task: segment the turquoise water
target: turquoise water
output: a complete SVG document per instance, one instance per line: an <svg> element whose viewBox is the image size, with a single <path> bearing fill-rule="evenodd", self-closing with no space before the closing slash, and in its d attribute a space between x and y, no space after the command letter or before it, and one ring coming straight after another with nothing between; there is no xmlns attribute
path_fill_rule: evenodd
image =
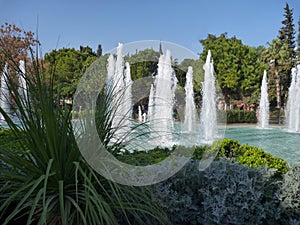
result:
<svg viewBox="0 0 300 225"><path fill-rule="evenodd" d="M242 126L227 127L225 131L225 138L232 138L237 140L243 144L248 144L260 148L273 155L281 158L285 160L291 164L300 164L300 133L290 133L283 130L285 129L278 127L272 127L269 129L258 129L253 126L246 127Z"/></svg>

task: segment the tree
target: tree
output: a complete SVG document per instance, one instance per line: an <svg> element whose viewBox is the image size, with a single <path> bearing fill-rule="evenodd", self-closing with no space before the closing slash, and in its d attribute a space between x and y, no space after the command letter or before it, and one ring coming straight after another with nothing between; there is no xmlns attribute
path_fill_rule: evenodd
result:
<svg viewBox="0 0 300 225"><path fill-rule="evenodd" d="M50 78L51 73L54 73L53 88L55 93L63 98L65 97L72 98L81 77L85 71L97 58L96 54L92 50L90 47L86 46L87 47L80 46L80 50L76 50L73 48L64 48L59 50L55 50L45 55L45 64L48 65L45 69Z"/></svg>
<svg viewBox="0 0 300 225"><path fill-rule="evenodd" d="M12 62L17 62L20 60L25 60L28 56L29 50L38 45L40 43L34 37L34 33L30 31L27 31L23 30L15 25L14 24L4 23L4 24L0 26L0 36L1 34L0 41L0 70L2 71L5 63L12 64L14 63Z"/></svg>
<svg viewBox="0 0 300 225"><path fill-rule="evenodd" d="M159 54L162 55L163 53L162 47L162 43L160 41L159 48Z"/></svg>
<svg viewBox="0 0 300 225"><path fill-rule="evenodd" d="M260 59L269 65L268 89L270 105L271 110L276 108L278 111L278 123L280 123L281 109L285 102L287 97L284 91L282 80L284 76L282 71L285 71L288 66L289 55L288 51L288 47L286 43L282 43L279 39L275 39L271 42L267 42L268 46L263 52Z"/></svg>
<svg viewBox="0 0 300 225"><path fill-rule="evenodd" d="M102 46L103 45L99 44L97 50L97 57L101 57L102 55Z"/></svg>
<svg viewBox="0 0 300 225"><path fill-rule="evenodd" d="M300 64L300 18L299 16L298 23L298 43L297 54L297 58L298 62L296 63Z"/></svg>
<svg viewBox="0 0 300 225"><path fill-rule="evenodd" d="M125 57L125 61L129 62L130 64L131 72L131 76L133 80L136 80L145 77L150 77L156 74L157 70L157 66L159 57L159 52L156 51L152 49L144 49L146 50L139 51L136 53L132 55L128 56Z"/></svg>
<svg viewBox="0 0 300 225"><path fill-rule="evenodd" d="M284 61L285 67L281 69L281 73L282 75L281 80L283 95L287 96L288 89L290 85L291 81L291 70L295 65L296 61L295 40L295 32L293 20L293 9L290 9L288 4L287 2L284 11L285 11L284 16L285 19L282 22L283 26L279 31L278 38L281 42L282 45L286 44L288 57L287 57L285 63Z"/></svg>
<svg viewBox="0 0 300 225"><path fill-rule="evenodd" d="M240 99L244 97L250 97L259 84L263 74L263 64L258 61L258 53L255 49L245 45L243 45L242 41L235 37L228 38L226 33L222 33L219 37L209 34L207 38L199 41L204 46L204 50L200 56L203 61L205 60L208 50L211 50L214 62L214 66L216 77L224 96L226 104L230 104L230 99Z"/></svg>
<svg viewBox="0 0 300 225"><path fill-rule="evenodd" d="M242 77L241 78L241 88L240 86L242 96L246 98L247 98L248 102L251 103L259 103L260 88L264 69L268 69L267 64L260 62L259 57L264 48L263 47L253 48L245 45L243 48L243 56L241 62Z"/></svg>

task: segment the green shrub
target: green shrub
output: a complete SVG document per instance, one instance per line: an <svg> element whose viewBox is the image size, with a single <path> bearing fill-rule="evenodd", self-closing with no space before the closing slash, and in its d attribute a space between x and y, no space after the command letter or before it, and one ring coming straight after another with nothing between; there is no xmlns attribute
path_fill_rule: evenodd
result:
<svg viewBox="0 0 300 225"><path fill-rule="evenodd" d="M210 148L208 145L204 145L206 146L196 146L194 151L193 158L193 159L197 160L201 160L203 155L206 150Z"/></svg>
<svg viewBox="0 0 300 225"><path fill-rule="evenodd" d="M270 169L275 169L277 175L284 174L288 171L288 163L282 159L274 156L256 147L250 146L246 144L242 146L241 147L241 151L242 153L237 159L240 164L247 166L251 168L263 167L266 166Z"/></svg>
<svg viewBox="0 0 300 225"><path fill-rule="evenodd" d="M239 141L233 139L229 139L225 138L220 140L215 141L211 146L207 145L201 146L196 146L193 155L193 160L201 160L204 153L214 152L218 152L216 160L223 158L236 161L240 164L247 167L252 168L257 168L259 169L265 167L276 170L276 175L280 175L285 174L288 170L288 163L282 159L265 152L261 149L246 144L242 146ZM171 149L167 148L161 148L157 147L154 149L147 152L143 151L137 151L130 153L128 151L118 155L116 155L117 159L128 164L139 166L143 166L157 163L163 160L171 154L174 150L176 146Z"/></svg>
<svg viewBox="0 0 300 225"><path fill-rule="evenodd" d="M127 151L117 155L116 156L117 159L125 163L130 164L136 166L144 166L157 163L163 160L167 157L172 153L173 149L157 147L153 149L146 152L147 151L137 151L131 152Z"/></svg>
<svg viewBox="0 0 300 225"><path fill-rule="evenodd" d="M228 110L226 111L227 115L227 123L257 123L256 113L255 111L237 110Z"/></svg>
<svg viewBox="0 0 300 225"><path fill-rule="evenodd" d="M219 151L217 156L218 158L220 157L231 158L235 157L240 154L240 149L241 145L238 141L233 139L229 139L225 138L214 142L212 146L214 148L219 148Z"/></svg>

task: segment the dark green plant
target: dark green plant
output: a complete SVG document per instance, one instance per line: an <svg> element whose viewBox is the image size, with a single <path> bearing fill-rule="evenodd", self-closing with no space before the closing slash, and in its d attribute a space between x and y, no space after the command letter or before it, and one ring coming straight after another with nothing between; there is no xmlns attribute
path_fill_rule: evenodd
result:
<svg viewBox="0 0 300 225"><path fill-rule="evenodd" d="M146 152L147 151L137 151L131 152L127 151L121 154L116 155L116 158L121 161L126 163L129 164L137 166L144 166L157 163L160 162L169 156L173 151L172 149L166 148L161 148L157 147L153 149Z"/></svg>
<svg viewBox="0 0 300 225"><path fill-rule="evenodd" d="M133 224L133 222L140 224L168 224L165 214L156 204L151 193L143 189L119 185L109 181L94 172L82 158L74 137L71 119L71 114L69 109L60 105L54 96L52 87L53 79L45 80L42 63L34 56L32 62L33 74L22 74L18 69L18 63L13 63L10 68L20 73L26 80L27 85L28 97L24 98L18 91L18 87L13 79L7 80L10 91L14 93L14 98L17 110L17 115L20 125L16 124L1 107L0 110L7 122L15 138L15 143L21 147L14 151L2 145L0 149L0 224L65 224L119 224L121 219L123 224Z"/></svg>
<svg viewBox="0 0 300 225"><path fill-rule="evenodd" d="M254 111L236 110L228 110L226 111L227 117L227 123L257 123L257 121L256 112Z"/></svg>
<svg viewBox="0 0 300 225"><path fill-rule="evenodd" d="M230 158L237 157L240 153L240 149L241 145L237 140L224 138L224 139L219 140L213 143L212 147L220 149L219 150L217 157L219 158L220 157Z"/></svg>

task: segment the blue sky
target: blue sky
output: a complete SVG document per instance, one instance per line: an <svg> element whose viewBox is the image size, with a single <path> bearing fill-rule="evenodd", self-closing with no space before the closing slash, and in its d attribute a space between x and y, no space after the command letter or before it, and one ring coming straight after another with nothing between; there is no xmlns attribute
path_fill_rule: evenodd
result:
<svg viewBox="0 0 300 225"><path fill-rule="evenodd" d="M300 0L247 0L197 0L187 1L129 0L125 1L107 0L85 0L47 0L0 0L0 25L4 22L14 23L27 30L38 31L43 53L48 52L55 48L72 47L78 49L80 45L88 45L96 51L98 44L102 43L104 53L116 47L119 42L126 43L143 40L160 40L172 42L183 46L198 54L203 50L198 40L206 38L208 33L218 35L227 31L229 37L234 35L248 45L253 46L265 45L277 36L283 17L285 2L289 3L290 7L294 9L294 22L298 31L298 21L300 14Z"/></svg>

